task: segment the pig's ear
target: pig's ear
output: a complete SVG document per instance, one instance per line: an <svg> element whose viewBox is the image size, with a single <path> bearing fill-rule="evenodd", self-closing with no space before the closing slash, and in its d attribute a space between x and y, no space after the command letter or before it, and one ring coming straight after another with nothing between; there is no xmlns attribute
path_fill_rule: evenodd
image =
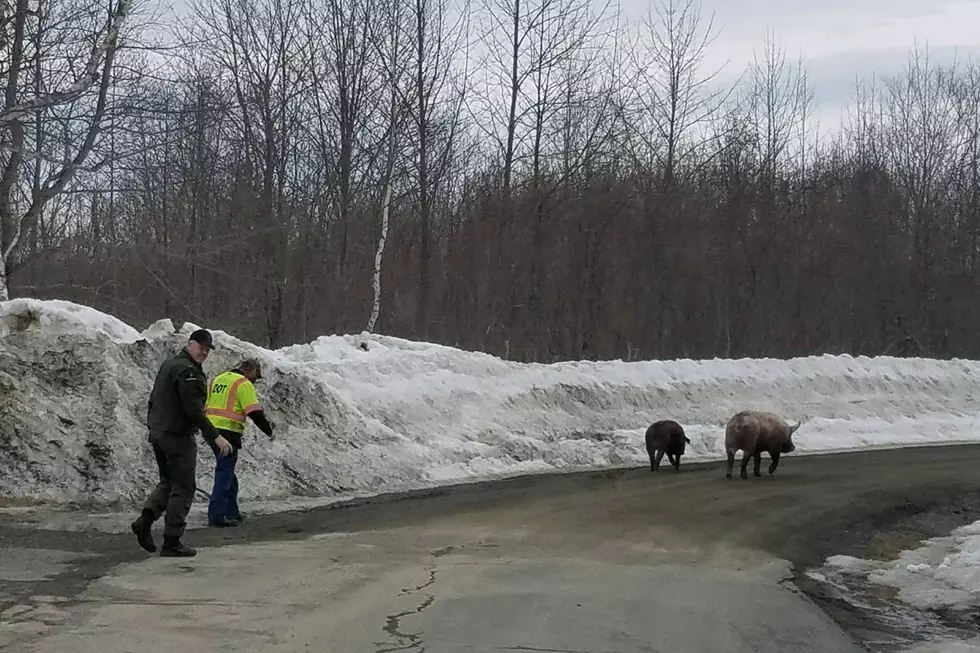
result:
<svg viewBox="0 0 980 653"><path fill-rule="evenodd" d="M691 443L690 439L686 436L685 437L685 441L688 445L689 444Z"/></svg>
<svg viewBox="0 0 980 653"><path fill-rule="evenodd" d="M800 427L802 425L802 421L795 425L790 427L790 433L791 435L797 431Z"/></svg>

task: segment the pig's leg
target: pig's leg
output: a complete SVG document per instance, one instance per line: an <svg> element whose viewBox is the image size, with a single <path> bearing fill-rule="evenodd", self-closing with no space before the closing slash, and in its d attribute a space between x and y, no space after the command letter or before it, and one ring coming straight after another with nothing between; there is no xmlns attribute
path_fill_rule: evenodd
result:
<svg viewBox="0 0 980 653"><path fill-rule="evenodd" d="M733 475L734 462L736 449L728 449L727 452L726 479L731 479Z"/></svg>
<svg viewBox="0 0 980 653"><path fill-rule="evenodd" d="M771 456L771 463L769 467L769 474L772 475L775 471L778 465L780 458L781 453L777 451L770 454Z"/></svg>
<svg viewBox="0 0 980 653"><path fill-rule="evenodd" d="M743 455L741 463L741 467L740 476L741 479L747 479L747 466L750 459L754 456L754 452L747 449L743 451Z"/></svg>
<svg viewBox="0 0 980 653"><path fill-rule="evenodd" d="M761 450L755 450L753 457L753 473L755 477L761 477L760 465L761 467Z"/></svg>

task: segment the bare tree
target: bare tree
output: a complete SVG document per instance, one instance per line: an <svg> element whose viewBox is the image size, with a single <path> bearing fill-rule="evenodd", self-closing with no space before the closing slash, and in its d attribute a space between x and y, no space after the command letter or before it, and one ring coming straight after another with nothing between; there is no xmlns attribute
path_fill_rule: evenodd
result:
<svg viewBox="0 0 980 653"><path fill-rule="evenodd" d="M203 37L136 93L126 92L126 76L135 76L132 50L114 63L100 138L74 179L22 233L16 290L75 299L143 324L165 314L215 325L256 341L290 344L333 331L366 328L524 359L693 357L902 352L968 356L979 353L980 310L969 300L980 287L980 119L978 70L912 57L909 71L858 97L853 129L818 147L806 72L768 39L733 102L712 110L720 82L694 53L710 40L710 20L689 34L695 2L660 0L658 53L640 96L620 65L626 52L595 18L597 8L568 0L486 1L484 26L494 34L480 85L467 78L453 9L437 0L286 2L279 0L217 0L203 5L188 35ZM77 151L98 99L97 84L73 101L29 112L23 120L26 153L12 198L28 198ZM52 38L51 30L33 29L25 38L19 102L72 85L73 74L52 80L33 53ZM473 108L472 121L459 116L464 102ZM13 43L13 12L3 34Z"/></svg>
<svg viewBox="0 0 980 653"><path fill-rule="evenodd" d="M786 159L794 159L793 145L799 142L799 132L813 101L802 59L798 59L793 65L787 58L785 49L777 43L771 31L766 37L761 58L756 52L749 67L749 83L741 99L754 127L758 145L760 179L766 188L773 188L779 168Z"/></svg>
<svg viewBox="0 0 980 653"><path fill-rule="evenodd" d="M352 227L357 198L369 189L377 172L372 162L383 157L384 143L374 134L383 130L385 126L372 115L384 107L382 66L373 59L377 52L372 43L373 35L383 18L384 3L374 0L329 0L325 3L310 3L305 29L311 61L309 67L313 84L311 92L315 120L310 131L317 146L326 172L325 187L326 197L321 208L327 220L336 223L337 247L336 268L341 285L346 287Z"/></svg>
<svg viewBox="0 0 980 653"><path fill-rule="evenodd" d="M524 257L527 267L526 297L522 299L521 321L525 323L528 342L524 347L536 353L547 348L552 334L543 322L534 318L546 310L546 252L548 243L556 241L560 233L553 225L563 199L562 191L576 178L588 184L587 169L595 164L611 141L617 128L614 116L616 86L619 81L619 33L614 30L603 33L607 6L601 8L573 7L571 13L554 22L542 20L528 45L532 53L530 60L533 71L526 86L529 142L527 149L527 189L523 206L531 237L530 252ZM566 52L564 57L553 59L556 52Z"/></svg>
<svg viewBox="0 0 980 653"><path fill-rule="evenodd" d="M464 4L456 20L452 20L450 3L446 0L415 0L408 4L404 24L408 31L404 37L412 80L408 98L404 101L409 114L412 172L410 186L415 202L419 243L419 270L415 324L416 333L423 339L428 338L432 289L433 227L435 208L434 200L440 193L449 170L448 166L460 127L465 88L455 69L467 34L468 7Z"/></svg>
<svg viewBox="0 0 980 653"><path fill-rule="evenodd" d="M950 191L958 172L957 168L964 155L964 142L957 100L957 65L947 68L933 64L928 51L917 50L910 55L904 76L885 81L886 94L883 100L884 130L881 137L886 150L886 167L900 181L906 205L902 217L901 231L910 235L909 252L916 268L908 282L918 289L921 320L912 317L911 322L929 334L935 334L941 312L937 304L937 269L941 264L936 255L943 247L947 229L936 217L950 205Z"/></svg>
<svg viewBox="0 0 980 653"><path fill-rule="evenodd" d="M383 13L383 20L371 27L372 49L379 58L385 73L388 99L387 108L387 127L385 135L386 149L384 164L379 185L382 189L381 206L381 230L375 254L372 279L373 295L372 310L365 330L370 333L375 329L381 306L381 287L382 259L388 235L393 193L397 182L395 170L399 162L399 143L408 115L407 106L408 102L404 80L408 67L405 49L402 38L403 9L401 0L388 0Z"/></svg>
<svg viewBox="0 0 980 653"><path fill-rule="evenodd" d="M397 147L396 130L392 129L389 135L390 146L389 151L389 162L391 162L387 168L387 180L384 186L384 194L382 200L382 216L381 231L378 241L375 258L372 279L373 296L372 309L366 328L369 333L373 331L380 313L381 301L381 283L382 261L388 234L389 223L393 186L393 162L395 157L394 153Z"/></svg>
<svg viewBox="0 0 980 653"><path fill-rule="evenodd" d="M735 89L735 84L722 85L717 77L723 69L705 70L705 60L710 47L717 37L713 14L705 20L702 16L699 0L656 0L643 22L641 39L633 51L633 78L628 87L631 91L631 103L638 109L639 115L634 115L632 134L644 144L643 151L655 157L663 175L665 187L673 187L679 164L684 162L708 140L711 133L707 126L717 115Z"/></svg>
<svg viewBox="0 0 980 653"><path fill-rule="evenodd" d="M280 341L285 315L285 295L289 267L286 251L294 226L294 215L289 198L296 185L294 175L301 170L294 164L300 153L297 138L308 115L301 100L310 88L306 73L307 58L302 56L302 4L286 0L217 0L213 4L197 5L201 28L213 55L220 61L235 93L239 133L244 152L240 170L241 192L254 195L254 204L250 208L251 225L244 215L238 220L241 228L252 228L253 247L258 257L264 291L265 343L275 347Z"/></svg>
<svg viewBox="0 0 980 653"><path fill-rule="evenodd" d="M958 130L963 137L957 186L962 204L963 218L963 225L966 232L965 241L969 244L965 262L971 277L976 277L980 272L980 65L974 63L966 67L952 89Z"/></svg>
<svg viewBox="0 0 980 653"><path fill-rule="evenodd" d="M86 163L101 135L112 83L113 68L123 31L132 12L132 0L118 0L108 13L101 2L67 2L60 0L17 0L0 8L0 52L5 65L0 74L4 90L3 106L0 110L0 262L0 301L9 298L9 275L17 265L31 231L51 201L66 189ZM63 127L60 151L50 151L46 134L55 123ZM33 120L34 130L26 128Z"/></svg>
<svg viewBox="0 0 980 653"><path fill-rule="evenodd" d="M750 67L750 84L747 90L747 107L757 131L760 161L760 173L764 182L771 187L776 178L777 170L785 157L791 154L790 149L809 109L812 100L801 58L797 61L795 66L788 61L784 48L778 45L773 35L768 33L761 58L756 54Z"/></svg>
<svg viewBox="0 0 980 653"><path fill-rule="evenodd" d="M554 105L552 74L570 59L578 57L591 40L595 38L605 10L596 11L592 2L583 0L484 0L484 29L489 52L482 66L484 76L480 83L479 94L483 104L479 123L490 138L497 142L502 162L502 183L505 193L510 193L515 169L518 163L532 162L536 135L535 122Z"/></svg>

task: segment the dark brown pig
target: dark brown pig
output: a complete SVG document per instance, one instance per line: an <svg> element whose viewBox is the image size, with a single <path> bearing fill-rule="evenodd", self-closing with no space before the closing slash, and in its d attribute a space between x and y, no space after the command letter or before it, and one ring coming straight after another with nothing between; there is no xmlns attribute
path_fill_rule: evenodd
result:
<svg viewBox="0 0 980 653"><path fill-rule="evenodd" d="M795 448L792 438L793 433L800 427L801 423L791 426L780 417L772 413L757 411L741 411L732 417L727 424L725 436L725 447L727 455L726 478L732 479L735 454L738 450L744 451L741 463L741 479L747 479L747 462L752 457L754 461L754 476L761 476L760 470L761 456L763 452L768 453L771 459L769 474L773 474L777 467L781 454L794 452Z"/></svg>
<svg viewBox="0 0 980 653"><path fill-rule="evenodd" d="M653 423L647 430L645 436L646 449L650 459L651 471L657 471L663 456L666 452L669 462L679 472L680 460L685 451L685 445L690 442L680 424L672 420L662 420Z"/></svg>

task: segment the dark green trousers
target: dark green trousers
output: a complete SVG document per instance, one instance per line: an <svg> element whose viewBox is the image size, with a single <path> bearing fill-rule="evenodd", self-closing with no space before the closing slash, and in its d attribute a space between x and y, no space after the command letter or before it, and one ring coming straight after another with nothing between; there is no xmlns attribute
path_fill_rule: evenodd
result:
<svg viewBox="0 0 980 653"><path fill-rule="evenodd" d="M151 432L149 439L153 449L158 468L160 480L145 503L144 509L151 513L155 522L164 513L165 515L164 536L182 537L186 527L186 518L193 502L196 486L197 445L193 435L181 436L172 434Z"/></svg>

